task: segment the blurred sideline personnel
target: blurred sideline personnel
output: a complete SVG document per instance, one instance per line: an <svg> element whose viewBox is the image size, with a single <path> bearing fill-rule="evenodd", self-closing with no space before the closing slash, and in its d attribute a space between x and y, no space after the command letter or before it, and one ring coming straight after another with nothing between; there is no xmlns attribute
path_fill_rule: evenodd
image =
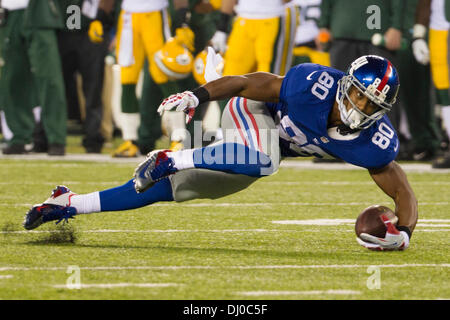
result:
<svg viewBox="0 0 450 320"><path fill-rule="evenodd" d="M136 86L146 58L149 63L150 73L156 74L160 77L156 81L159 85L167 82L168 78L166 72L178 77L178 71L171 70L171 66L164 65L163 59L167 62L172 50L182 50L181 45L192 49L195 34L185 24L188 12L188 0L173 0L177 16L176 20L182 22L176 30L175 41L167 42L172 38L168 8L169 4L168 0L154 0L150 1L132 0L123 0L117 30L117 54L118 62L121 66L122 97L121 101L123 116L123 121L121 125L123 138L125 142L114 152L113 156L120 157L135 157L138 153L138 130L140 123L139 104L136 94ZM178 67L190 58L183 52L183 62L171 61ZM160 52L158 61L153 60L156 52ZM166 49L161 50L166 45Z"/></svg>
<svg viewBox="0 0 450 320"><path fill-rule="evenodd" d="M224 75L239 75L255 71L270 72L277 74L284 75L292 63L292 52L297 21L295 6L284 6L292 0L222 0L221 14L216 33L211 41L215 50L221 53L225 53ZM229 25L234 11L238 14L232 25L231 33L228 38Z"/></svg>
<svg viewBox="0 0 450 320"><path fill-rule="evenodd" d="M399 89L399 79L396 69L387 59L377 56L362 56L353 62L347 73L329 67L305 63L294 67L284 76L263 72L252 73L241 76L226 76L210 82L194 90L174 95L163 101L159 109L161 113L174 109L192 114L197 106L207 101L231 98L222 116L222 128L224 132L224 140L206 147L172 152L157 150L149 154L146 160L138 166L133 179L116 188L84 195L78 195L59 185L48 200L30 209L25 218L24 225L25 229L33 229L48 221L68 219L78 214L134 209L162 201L182 201L207 198L216 199L245 189L259 178L273 174L279 169L280 157L295 156L337 157L350 163L367 169L377 185L395 201L398 223L396 227L386 218L387 231L384 238L378 238L368 234L361 234L357 241L364 247L374 250L403 250L407 248L418 218L418 208L417 201L404 172L394 160L398 152L399 141L386 114L393 106Z"/></svg>
<svg viewBox="0 0 450 320"><path fill-rule="evenodd" d="M319 50L316 43L316 38L319 37L319 29L317 24L321 14L320 9L321 0L293 0L298 9L299 13L299 24L296 31L295 42L295 47L293 52L294 58L293 65L308 62L319 64L326 66L330 66L330 59L329 54L326 50L322 51ZM328 41L328 38L323 40Z"/></svg>
<svg viewBox="0 0 450 320"><path fill-rule="evenodd" d="M154 149L156 141L161 135L161 130L171 140L169 150L179 150L190 144L189 137L186 130L185 115L179 112L169 112L161 119L157 112L160 102L166 97L177 92L183 91L196 85L193 75L194 69L194 56L203 50L215 31L215 16L214 12L219 5L217 0L212 2L196 0L189 0L187 8L177 7L175 3L169 1L169 12L173 22L171 29L175 37L167 41L162 49L155 54L150 62L150 72L144 71L144 76L142 97L140 101L141 121L138 133L138 143L141 154L146 154ZM180 41L179 30L187 30L188 41ZM192 126L188 129L192 131Z"/></svg>
<svg viewBox="0 0 450 320"><path fill-rule="evenodd" d="M65 155L67 110L65 92L56 32L65 27L65 16L62 12L61 7L62 2L54 0L2 0L1 7L9 11L6 19L2 21L1 31L1 38L3 42L3 57L5 64L2 69L1 85L4 96L2 100L6 120L13 136L8 145L3 151L4 154L26 154L25 145L32 142L35 125L32 108L37 105L42 106L41 120L48 145L48 155L56 156Z"/></svg>
<svg viewBox="0 0 450 320"><path fill-rule="evenodd" d="M76 80L76 72L80 73L82 80L82 89L84 97L86 113L83 122L84 136L82 144L87 153L100 153L104 142L104 138L101 132L101 124L103 116L102 95L104 76L104 62L108 52L109 40L109 32L114 24L114 0L93 1L81 0L71 0L66 6L75 5L82 9L81 22L81 29L65 30L58 34L58 39L64 77L67 100L70 110L80 110Z"/></svg>
<svg viewBox="0 0 450 320"><path fill-rule="evenodd" d="M206 47L216 30L217 17L219 13L217 10L221 8L221 0L204 1L202 0L189 0L189 18L186 22L195 35L193 51L189 50L195 58L192 62L191 70L184 79L176 80L176 86L170 86L171 92L160 90L158 92L152 91L145 91L145 94L151 95L151 109L154 118L160 119L157 110L162 100L166 97L177 92L181 92L185 90L205 83L203 76L206 64ZM194 124L186 127L185 122L186 119L184 113L174 112L167 112L161 120L161 124L166 134L171 138L172 142L170 146L170 150L175 150L190 146L192 146L194 134ZM203 128L205 131L205 137L220 139L220 134L217 133L218 127L218 123L203 121L208 108L203 108L205 112L198 112L193 120L198 121L202 121ZM152 151L154 147L146 145L146 150L140 150L144 154ZM170 10L172 16L177 17L176 12L171 5ZM189 130L191 141L187 140L189 137L184 128ZM174 20L175 28L182 22ZM141 129L148 128L141 124ZM181 141L177 143L177 136ZM140 140L142 136L140 133Z"/></svg>
<svg viewBox="0 0 450 320"><path fill-rule="evenodd" d="M409 136L405 134L405 137L409 139L408 144L408 148L403 148L402 153L399 153L397 160L433 161L439 150L440 136L432 104L430 68L417 62L413 54L411 45L407 45L396 52L398 64L397 65L399 73L402 75L402 85L400 91L400 105L404 111L400 123L400 127L408 125ZM404 29L403 38L410 44L413 39L412 29L413 30L416 8L418 0L409 0L404 12Z"/></svg>
<svg viewBox="0 0 450 320"><path fill-rule="evenodd" d="M442 122L450 139L450 108L449 85L449 54L450 6L450 1L438 0L419 0L416 13L416 24L414 27L414 38L416 39L413 44L414 54L417 60L423 64L431 64L432 77L436 89L437 97L437 102L441 107L441 112ZM450 168L450 150L445 154L437 158L433 163L433 168ZM429 26L429 49L426 42L427 28Z"/></svg>

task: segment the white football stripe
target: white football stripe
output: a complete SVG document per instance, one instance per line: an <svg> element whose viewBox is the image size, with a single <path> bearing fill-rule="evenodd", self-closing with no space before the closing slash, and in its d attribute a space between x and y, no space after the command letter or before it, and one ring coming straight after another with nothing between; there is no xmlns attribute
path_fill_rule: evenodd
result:
<svg viewBox="0 0 450 320"><path fill-rule="evenodd" d="M286 295L327 295L325 294L332 295L357 295L361 294L361 291L351 290L339 289L341 290L334 290L323 290L301 291L251 291L237 292L237 294L248 296L263 296L267 295L271 296Z"/></svg>
<svg viewBox="0 0 450 320"><path fill-rule="evenodd" d="M168 287L179 286L179 284L169 283L111 283L109 284L80 284L80 289L98 288L102 289L119 288L133 287L144 288L153 288ZM74 287L70 287L67 285L53 285L54 288L72 289Z"/></svg>
<svg viewBox="0 0 450 320"><path fill-rule="evenodd" d="M107 229L85 230L77 230L76 233L87 233L85 234L93 233L97 234L108 233L256 233L271 232L275 233L286 232L320 232L320 230L308 229L309 230L291 229L268 229L256 228L254 229L157 229L143 230L121 229ZM321 219L325 222L317 222L314 220L297 220L275 221L271 222L275 224L297 225L318 226L339 226L339 225L354 226L354 220L348 219L351 222L347 223L342 223ZM60 230L17 230L15 231L0 231L0 234L40 234L63 233L66 231ZM416 229L415 232L449 232L450 229ZM419 224L416 226L421 227L425 226L437 228L444 227L450 227L450 224L439 224L435 225L431 224ZM335 231L348 232L353 232L353 230L337 230ZM346 219L339 219L342 220L348 220Z"/></svg>
<svg viewBox="0 0 450 320"><path fill-rule="evenodd" d="M102 271L141 270L193 270L236 269L240 270L263 269L313 269L342 269L365 268L372 266L376 266L382 268L450 268L450 263L444 263L442 264L384 264L360 265L356 264L352 265L286 265L264 265L242 266L212 266L208 265L200 266L191 265L185 266L181 265L177 266L107 266L85 267L80 267L80 270ZM6 266L0 267L0 271L50 271L67 270L67 266L61 267L13 267Z"/></svg>
<svg viewBox="0 0 450 320"><path fill-rule="evenodd" d="M9 279L13 278L13 275L0 275L0 280L5 279Z"/></svg>
<svg viewBox="0 0 450 320"><path fill-rule="evenodd" d="M330 226L349 225L353 225L357 219L312 219L310 220L276 220L271 222L275 224L292 225L301 225L322 226ZM417 226L420 227L450 227L450 220L450 219L419 219ZM434 222L449 222L449 223L445 224L430 224Z"/></svg>
<svg viewBox="0 0 450 320"><path fill-rule="evenodd" d="M16 163L11 161L5 162L0 162L0 166L15 167L23 168L23 159L27 161L27 167L42 167L42 163L31 163L27 160L40 160L46 161L45 167L63 167L70 168L83 167L87 164L67 163L63 163L70 161L82 161L97 162L94 166L109 166L111 163L119 166L125 166L136 165L146 158L143 156L136 158L113 158L109 155L91 154L69 154L59 157L49 156L45 154L21 155L13 155L9 156L0 154L0 159L21 160ZM281 162L280 167L310 170L367 170L350 164L336 163L328 163L322 164L318 163L314 163L310 160L285 160ZM431 164L405 163L400 163L402 169L407 172L416 172L421 173L423 172L439 174L444 173L450 173L450 169L432 169ZM51 161L51 163L46 162Z"/></svg>
<svg viewBox="0 0 450 320"><path fill-rule="evenodd" d="M242 207L269 206L338 206L366 206L373 205L373 202L302 202L248 202L250 203L242 202L212 202L188 203L164 202L149 205L149 207L170 207L174 206L183 207ZM419 207L424 206L449 206L450 202L419 202ZM0 203L0 206L7 207L30 207L34 204L26 203L15 203L17 204ZM0 200L13 200L17 198L11 197L0 196ZM378 205L392 205L392 202L379 202Z"/></svg>

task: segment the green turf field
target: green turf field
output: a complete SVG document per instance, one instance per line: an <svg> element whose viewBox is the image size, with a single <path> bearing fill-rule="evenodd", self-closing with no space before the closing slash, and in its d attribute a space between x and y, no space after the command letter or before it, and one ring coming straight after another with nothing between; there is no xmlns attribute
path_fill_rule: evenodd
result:
<svg viewBox="0 0 450 320"><path fill-rule="evenodd" d="M163 203L127 212L103 213L79 216L61 228L51 224L43 225L34 232L25 232L21 226L25 212L31 205L45 200L57 184L64 184L77 193L85 193L112 187L125 182L133 172L135 165L124 163L18 160L0 159L0 299L284 299L450 299L450 202L450 173L407 173L419 201L419 224L413 235L410 248L404 252L371 252L359 246L355 240L353 222L361 210L372 204L384 204L392 207L393 202L377 188L365 171L279 169L279 174L262 179L246 190L216 201L199 200L180 204ZM75 284L78 277L82 289L69 289L67 284ZM298 220L312 220L309 226Z"/></svg>

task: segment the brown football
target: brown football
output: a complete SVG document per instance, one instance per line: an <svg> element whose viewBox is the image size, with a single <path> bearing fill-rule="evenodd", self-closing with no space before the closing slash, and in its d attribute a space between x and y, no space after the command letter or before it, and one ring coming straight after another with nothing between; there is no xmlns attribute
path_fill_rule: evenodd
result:
<svg viewBox="0 0 450 320"><path fill-rule="evenodd" d="M386 214L391 221L394 225L396 224L398 219L390 208L384 206L378 205L373 205L363 210L359 215L356 221L355 226L355 231L358 238L361 233L366 233L378 237L384 238L387 230L386 226L380 218L381 214Z"/></svg>

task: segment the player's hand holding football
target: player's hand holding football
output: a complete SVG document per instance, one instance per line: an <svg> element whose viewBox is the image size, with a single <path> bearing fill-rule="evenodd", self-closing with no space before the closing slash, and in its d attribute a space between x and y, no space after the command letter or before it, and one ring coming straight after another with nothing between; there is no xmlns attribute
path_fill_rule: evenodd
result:
<svg viewBox="0 0 450 320"><path fill-rule="evenodd" d="M195 113L195 109L199 104L199 100L193 92L189 91L185 91L185 92L172 95L167 98L162 102L157 111L161 116L166 111L170 111L174 109L179 112L184 111L186 114L186 123L189 123L192 119Z"/></svg>
<svg viewBox="0 0 450 320"><path fill-rule="evenodd" d="M371 250L380 251L385 251L404 250L408 248L409 244L409 237L407 233L403 231L400 231L395 227L387 216L383 214L381 217L387 228L386 236L383 238L376 237L366 233L361 233L359 238L357 238L358 243L364 247Z"/></svg>

